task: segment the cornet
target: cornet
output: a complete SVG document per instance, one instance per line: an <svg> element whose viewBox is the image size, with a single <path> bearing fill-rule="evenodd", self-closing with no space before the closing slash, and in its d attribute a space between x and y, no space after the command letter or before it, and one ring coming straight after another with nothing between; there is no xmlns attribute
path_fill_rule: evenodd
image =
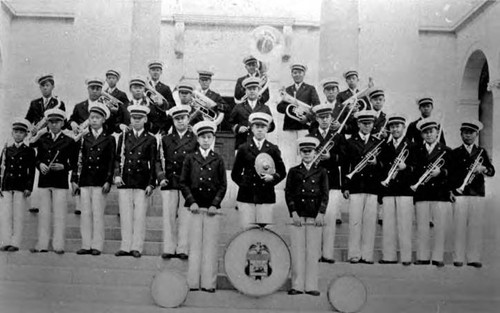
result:
<svg viewBox="0 0 500 313"><path fill-rule="evenodd" d="M484 159L483 160L482 154L483 150L481 150L474 162L469 168L469 170L462 184L459 188L456 189L457 193L462 194L463 194L464 191L466 186L470 184L474 179L476 175L475 170L480 166L482 166Z"/></svg>
<svg viewBox="0 0 500 313"><path fill-rule="evenodd" d="M308 115L310 114L311 110L311 106L293 97L287 93L283 87L280 91L280 98L281 96L280 102L283 101L291 104L286 108L286 115L293 119L302 123L306 123L308 119Z"/></svg>
<svg viewBox="0 0 500 313"><path fill-rule="evenodd" d="M425 184L429 181L431 177L430 175L434 170L439 169L445 164L444 156L446 152L445 150L434 162L429 165L428 165L427 169L419 179L416 184L415 184L409 187L414 191L416 191L421 185Z"/></svg>
<svg viewBox="0 0 500 313"><path fill-rule="evenodd" d="M395 160L390 170L389 170L387 178L383 181L380 183L385 187L389 186L390 181L394 179L399 171L399 164L404 163L409 155L409 150L405 147L407 147L407 143L405 141L403 148Z"/></svg>
<svg viewBox="0 0 500 313"><path fill-rule="evenodd" d="M380 141L374 148L370 150L356 166L352 172L345 176L349 179L352 179L353 176L358 173L362 171L368 164L368 162L379 155L381 151L381 146L384 142L385 141Z"/></svg>

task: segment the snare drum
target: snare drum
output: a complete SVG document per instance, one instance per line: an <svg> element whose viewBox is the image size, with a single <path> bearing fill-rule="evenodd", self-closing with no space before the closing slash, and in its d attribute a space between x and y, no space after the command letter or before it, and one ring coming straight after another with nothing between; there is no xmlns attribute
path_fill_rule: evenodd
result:
<svg viewBox="0 0 500 313"><path fill-rule="evenodd" d="M367 290L363 282L354 276L350 275L344 275L346 276L341 276L332 280L329 286L327 295L330 303L336 311L346 313L355 313L361 311L367 300Z"/></svg>
<svg viewBox="0 0 500 313"><path fill-rule="evenodd" d="M253 227L237 234L229 243L226 248L224 256L224 261L225 271L229 280L237 290L246 295L257 297L268 295L273 293L283 286L289 275L291 264L291 259L290 252L285 242L279 235L272 231L262 227Z"/></svg>

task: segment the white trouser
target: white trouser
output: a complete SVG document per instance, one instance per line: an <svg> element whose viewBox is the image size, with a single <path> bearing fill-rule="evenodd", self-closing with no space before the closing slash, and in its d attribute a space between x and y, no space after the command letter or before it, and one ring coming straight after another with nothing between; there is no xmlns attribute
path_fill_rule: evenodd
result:
<svg viewBox="0 0 500 313"><path fill-rule="evenodd" d="M297 226L291 225L290 227L291 241L292 265L292 289L300 291L318 291L318 263L320 255L321 244L320 244L322 229L323 228L312 225ZM305 223L314 223L316 219L312 218L306 218Z"/></svg>
<svg viewBox="0 0 500 313"><path fill-rule="evenodd" d="M417 260L426 261L430 259L430 228L429 224L431 212L434 214L434 243L432 253L432 260L440 262L443 261L444 253L445 236L446 232L448 214L451 207L449 202L437 201L420 201L415 204L416 209L417 225Z"/></svg>
<svg viewBox="0 0 500 313"><path fill-rule="evenodd" d="M81 225L82 249L96 249L102 252L104 241L104 213L107 195L102 193L102 187L80 187L81 213Z"/></svg>
<svg viewBox="0 0 500 313"><path fill-rule="evenodd" d="M217 272L218 245L219 215L209 216L205 212L197 214L191 214L190 221L190 235L189 239L190 245L189 254L187 279L189 287L197 289L202 288L209 289L216 288Z"/></svg>
<svg viewBox="0 0 500 313"><path fill-rule="evenodd" d="M340 206L342 202L343 196L341 190L333 190L333 189L329 191L329 199L326 211L325 218L325 224L322 231L322 257L333 260L334 258L334 249L336 229L336 219L340 210Z"/></svg>
<svg viewBox="0 0 500 313"><path fill-rule="evenodd" d="M466 196L457 196L456 201L453 206L453 214L455 227L454 260L456 262L464 262L467 256L467 262L480 262L483 236L483 215L485 203L484 201L484 197Z"/></svg>
<svg viewBox="0 0 500 313"><path fill-rule="evenodd" d="M40 201L38 227L38 242L35 249L40 250L47 250L49 245L51 213L53 212L53 231L52 246L54 250L64 250L65 238L65 225L67 210L67 189L53 188L39 188Z"/></svg>
<svg viewBox="0 0 500 313"><path fill-rule="evenodd" d="M22 237L24 213L27 205L27 198L23 197L23 192L19 191L3 191L3 198L1 199L0 216L0 223L1 241L0 246L7 246L9 245L19 247Z"/></svg>
<svg viewBox="0 0 500 313"><path fill-rule="evenodd" d="M308 130L289 130L283 131L279 134L280 139L278 144L281 152L282 158L286 168L290 168L294 166L299 164L301 161L300 155L296 143L298 138L304 137L308 134Z"/></svg>
<svg viewBox="0 0 500 313"><path fill-rule="evenodd" d="M396 237L398 237L401 257L401 262L411 262L412 254L411 246L412 232L412 221L414 208L413 201L413 197L409 196L387 196L383 198L383 228L382 249L383 255L382 259L386 261L397 261L397 241Z"/></svg>
<svg viewBox="0 0 500 313"><path fill-rule="evenodd" d="M162 190L161 193L162 197L163 219L163 252L172 254L179 253L188 254L189 248L189 235L190 213L186 207L184 206L185 200L180 190Z"/></svg>
<svg viewBox="0 0 500 313"><path fill-rule="evenodd" d="M361 193L350 195L349 212L349 229L348 258L360 258L366 261L373 262L374 245L376 227L377 209L377 195Z"/></svg>
<svg viewBox="0 0 500 313"><path fill-rule="evenodd" d="M29 204L28 202L29 208L39 208L40 200L41 200L40 197L39 188L37 188L40 174L41 173L37 170L36 169L34 179L33 190L29 198Z"/></svg>
<svg viewBox="0 0 500 313"><path fill-rule="evenodd" d="M119 209L120 213L121 235L122 240L120 250L127 252L133 251L133 250L141 252L143 248L146 230L145 228L146 220L147 199L146 198L145 190L141 189L118 189L119 193Z"/></svg>
<svg viewBox="0 0 500 313"><path fill-rule="evenodd" d="M257 204L241 202L237 202L239 212L240 220L240 224L243 228L247 228L251 226L255 223L269 224L273 222L273 204Z"/></svg>
<svg viewBox="0 0 500 313"><path fill-rule="evenodd" d="M80 211L81 213L82 209L82 207L83 203L82 205L81 193L80 195L76 195L72 197L74 199L75 203L75 211Z"/></svg>

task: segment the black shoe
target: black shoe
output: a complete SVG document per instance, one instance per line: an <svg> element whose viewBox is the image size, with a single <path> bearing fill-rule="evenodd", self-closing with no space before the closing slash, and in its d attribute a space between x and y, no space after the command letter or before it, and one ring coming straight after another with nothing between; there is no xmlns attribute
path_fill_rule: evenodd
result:
<svg viewBox="0 0 500 313"><path fill-rule="evenodd" d="M316 290L311 290L313 291L305 291L306 294L314 296L320 296L320 292Z"/></svg>
<svg viewBox="0 0 500 313"><path fill-rule="evenodd" d="M411 262L402 262L402 265L405 266L410 266L411 264Z"/></svg>
<svg viewBox="0 0 500 313"><path fill-rule="evenodd" d="M63 250L54 250L54 254L55 253L59 255L61 255L65 253L65 251Z"/></svg>
<svg viewBox="0 0 500 313"><path fill-rule="evenodd" d="M430 265L430 261L428 260L418 260L413 263L416 265Z"/></svg>
<svg viewBox="0 0 500 313"><path fill-rule="evenodd" d="M303 292L295 289L291 289L288 291L288 295L296 295L303 294Z"/></svg>
<svg viewBox="0 0 500 313"><path fill-rule="evenodd" d="M80 250L76 251L76 254L79 255L88 255L92 253L92 250L90 249L78 249Z"/></svg>
<svg viewBox="0 0 500 313"><path fill-rule="evenodd" d="M399 262L397 261L393 261L383 260L378 260L380 261L377 263L381 264L396 264Z"/></svg>
<svg viewBox="0 0 500 313"><path fill-rule="evenodd" d="M216 289L215 291L215 288L207 288L209 289L205 288L201 288L202 291L210 293L215 293Z"/></svg>
<svg viewBox="0 0 500 313"><path fill-rule="evenodd" d="M28 210L30 213L38 213L39 211L39 209L35 207L33 207Z"/></svg>
<svg viewBox="0 0 500 313"><path fill-rule="evenodd" d="M19 251L19 247L15 246L10 246L8 250L6 251L13 252Z"/></svg>
<svg viewBox="0 0 500 313"><path fill-rule="evenodd" d="M177 257L182 260L186 260L188 259L188 255L184 253L179 253L181 254L177 254Z"/></svg>
<svg viewBox="0 0 500 313"><path fill-rule="evenodd" d="M432 261L432 265L434 265L438 267L438 268L443 267L445 266L443 265L445 265L443 261Z"/></svg>
<svg viewBox="0 0 500 313"><path fill-rule="evenodd" d="M319 261L319 262L333 264L335 263L335 260L326 258L325 257L321 257Z"/></svg>
<svg viewBox="0 0 500 313"><path fill-rule="evenodd" d="M97 256L101 254L101 251L96 249L92 249L91 252L91 253L93 256Z"/></svg>
<svg viewBox="0 0 500 313"><path fill-rule="evenodd" d="M374 264L374 262L372 261L367 261L363 259L361 259L360 258L359 263L366 264Z"/></svg>
<svg viewBox="0 0 500 313"><path fill-rule="evenodd" d="M434 226L434 224L431 220L429 223L430 228L433 228Z"/></svg>
<svg viewBox="0 0 500 313"><path fill-rule="evenodd" d="M343 223L342 219L336 219L336 225L341 225Z"/></svg>
<svg viewBox="0 0 500 313"><path fill-rule="evenodd" d="M11 246L12 245L7 245L0 247L0 251L8 251Z"/></svg>
<svg viewBox="0 0 500 313"><path fill-rule="evenodd" d="M161 258L164 259L171 259L176 257L176 255L171 253L162 253Z"/></svg>
<svg viewBox="0 0 500 313"><path fill-rule="evenodd" d="M377 222L379 226L383 226L383 220L382 219L378 219L378 222Z"/></svg>
<svg viewBox="0 0 500 313"><path fill-rule="evenodd" d="M189 291L198 291L201 289L197 288L190 288Z"/></svg>
<svg viewBox="0 0 500 313"><path fill-rule="evenodd" d="M133 257L135 258L139 258L141 257L141 253L140 252L136 250L133 250L130 252Z"/></svg>
<svg viewBox="0 0 500 313"><path fill-rule="evenodd" d="M356 257L352 258L351 258L347 261L350 262L351 264L355 264L360 263L360 259Z"/></svg>
<svg viewBox="0 0 500 313"><path fill-rule="evenodd" d="M482 267L482 263L480 262L470 262L466 264L468 265L466 266L471 266L476 268L480 268Z"/></svg>
<svg viewBox="0 0 500 313"><path fill-rule="evenodd" d="M75 210L74 213L76 215L81 215L81 211L79 210Z"/></svg>
<svg viewBox="0 0 500 313"><path fill-rule="evenodd" d="M131 254L132 253L128 252L122 250L119 250L119 251L115 253L115 256L119 257L122 256L131 256Z"/></svg>
<svg viewBox="0 0 500 313"><path fill-rule="evenodd" d="M463 262L453 262L453 265L456 267L462 267L463 266Z"/></svg>

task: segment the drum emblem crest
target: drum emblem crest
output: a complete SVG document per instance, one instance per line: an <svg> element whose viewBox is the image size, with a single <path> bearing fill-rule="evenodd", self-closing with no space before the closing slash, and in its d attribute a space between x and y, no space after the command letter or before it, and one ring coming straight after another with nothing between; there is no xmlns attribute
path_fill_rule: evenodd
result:
<svg viewBox="0 0 500 313"><path fill-rule="evenodd" d="M261 280L270 276L272 272L272 269L270 264L271 256L269 248L264 244L260 242L256 242L255 244L250 245L249 249L246 255L246 259L247 263L245 270L246 275L256 280Z"/></svg>

